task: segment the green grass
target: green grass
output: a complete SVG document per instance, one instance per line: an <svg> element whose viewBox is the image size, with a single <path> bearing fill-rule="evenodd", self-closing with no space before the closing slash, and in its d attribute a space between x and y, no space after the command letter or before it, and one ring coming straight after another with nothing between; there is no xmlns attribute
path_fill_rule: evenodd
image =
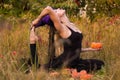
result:
<svg viewBox="0 0 120 80"><path fill-rule="evenodd" d="M27 68L24 61L21 60L21 58L28 58L30 57L29 42L29 36L30 20L28 19L24 20L18 19L11 17L11 18L6 20L2 19L0 21L0 80L80 80L78 79L74 79L68 74L64 74L64 71L62 70L56 70L61 74L58 76L50 76L50 74L40 69L36 71L34 68L33 68L29 74L24 74L24 73ZM120 42L120 19L115 21L113 24L111 24L109 23L112 18L106 18L106 17L99 19L96 21L92 23L88 22L90 21L86 19L79 19L75 17L71 17L71 21L75 23L83 33L84 36L83 41L83 47L89 47L92 41L93 42L99 42L103 43L103 47L101 51L97 52L92 52L82 53L81 56L83 58L91 58L103 60L105 63L105 65L100 71L91 73L94 75L92 79L90 80L119 80L120 78L119 73L120 75L120 69L119 71L120 63L120 46L119 48ZM48 27L43 27L38 29L37 30L37 34L42 36L42 43L40 43L37 48L37 49L39 56L39 62L43 64L44 63L47 61L48 53L47 55L48 45L48 38L49 32ZM14 56L14 52L15 50L16 54Z"/></svg>

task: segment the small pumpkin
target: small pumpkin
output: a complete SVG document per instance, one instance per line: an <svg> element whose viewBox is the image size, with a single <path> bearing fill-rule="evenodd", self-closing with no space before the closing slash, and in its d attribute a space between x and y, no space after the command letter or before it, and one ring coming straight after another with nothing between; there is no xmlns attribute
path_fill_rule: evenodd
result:
<svg viewBox="0 0 120 80"><path fill-rule="evenodd" d="M102 43L98 42L92 42L91 44L91 48L96 49L102 48Z"/></svg>

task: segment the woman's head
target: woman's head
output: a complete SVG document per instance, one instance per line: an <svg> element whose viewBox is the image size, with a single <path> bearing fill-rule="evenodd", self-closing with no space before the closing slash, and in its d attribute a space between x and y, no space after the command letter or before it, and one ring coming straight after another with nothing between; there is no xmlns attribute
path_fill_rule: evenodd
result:
<svg viewBox="0 0 120 80"><path fill-rule="evenodd" d="M66 24L69 23L69 19L67 17L65 13L65 10L63 9L57 8L59 9L54 9L56 13L59 17L59 19L60 19L62 23Z"/></svg>

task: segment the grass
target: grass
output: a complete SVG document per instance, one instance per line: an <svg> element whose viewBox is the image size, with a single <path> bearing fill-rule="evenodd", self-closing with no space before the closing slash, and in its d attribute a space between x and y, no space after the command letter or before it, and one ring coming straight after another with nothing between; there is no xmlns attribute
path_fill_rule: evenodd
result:
<svg viewBox="0 0 120 80"><path fill-rule="evenodd" d="M80 79L75 79L70 76L72 75L66 74L65 75L65 70L56 70L61 74L58 76L50 76L50 74L41 69L36 71L34 68L33 68L29 74L24 74L24 73L27 68L24 61L22 61L22 58L28 58L30 57L29 42L29 27L30 20L25 20L17 19L12 17L9 19L2 19L1 17L0 24L0 80L78 80ZM110 21L112 18L105 17L97 20L95 22L91 23L86 19L80 19L73 17L71 17L72 22L74 22L83 33L84 37L83 40L83 47L89 47L92 41L93 42L99 42L103 43L103 48L101 51L97 52L92 52L82 53L81 56L83 58L91 58L103 60L105 63L105 65L100 71L91 73L94 75L91 80L119 80L120 78L119 73L120 75L120 69L119 71L120 63L120 46L119 48L120 42L120 17L112 22L115 22L111 24ZM49 31L47 28L49 27L45 27L37 29L37 34L41 35L42 37L42 43L39 44L37 48L37 49L39 56L39 62L43 64L44 63L47 61L48 53L47 55L48 45L48 37Z"/></svg>

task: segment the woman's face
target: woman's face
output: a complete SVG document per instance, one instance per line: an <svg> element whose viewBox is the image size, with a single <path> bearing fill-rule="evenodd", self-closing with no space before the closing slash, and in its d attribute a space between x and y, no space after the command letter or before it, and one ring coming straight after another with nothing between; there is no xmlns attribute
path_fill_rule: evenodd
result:
<svg viewBox="0 0 120 80"><path fill-rule="evenodd" d="M65 14L65 10L63 9L58 8L57 10L56 8L56 13L57 13L59 17L61 17Z"/></svg>

